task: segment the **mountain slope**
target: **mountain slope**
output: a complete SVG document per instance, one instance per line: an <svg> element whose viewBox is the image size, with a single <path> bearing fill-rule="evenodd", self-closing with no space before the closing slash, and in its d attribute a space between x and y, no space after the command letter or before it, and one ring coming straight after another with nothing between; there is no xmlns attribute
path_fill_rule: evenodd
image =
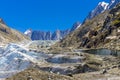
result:
<svg viewBox="0 0 120 80"><path fill-rule="evenodd" d="M71 32L75 31L77 29L81 26L81 23L79 22L75 22L77 23L74 23L70 31Z"/></svg>
<svg viewBox="0 0 120 80"><path fill-rule="evenodd" d="M67 47L82 48L80 47L89 48L96 48L100 47L111 48L111 44L114 44L113 47L115 44L114 45L115 42L118 46L119 45L119 41L120 27L119 29L120 25L120 4L117 5L117 6L109 11L107 11L101 14L90 20L87 20L80 28L69 35L64 39L62 40L57 44L55 45L62 47ZM118 47L114 47L114 48L119 49Z"/></svg>
<svg viewBox="0 0 120 80"><path fill-rule="evenodd" d="M115 7L120 1L120 0L110 0L110 3L107 3L103 1L104 2L99 2L99 3L95 9L90 12L85 20L88 20L93 18L99 14L105 12L103 11L109 10Z"/></svg>
<svg viewBox="0 0 120 80"><path fill-rule="evenodd" d="M111 0L109 4L108 9L111 9L117 5L120 1L120 0Z"/></svg>
<svg viewBox="0 0 120 80"><path fill-rule="evenodd" d="M11 29L5 24L4 23L2 19L0 19L0 43L1 45L4 44L11 42L16 42L26 40L28 40L28 38L21 33L13 29Z"/></svg>
<svg viewBox="0 0 120 80"><path fill-rule="evenodd" d="M98 6L93 10L91 11L87 17L87 19L91 19L97 15L105 11L108 7L109 3L107 3L103 1L104 2L99 2Z"/></svg>

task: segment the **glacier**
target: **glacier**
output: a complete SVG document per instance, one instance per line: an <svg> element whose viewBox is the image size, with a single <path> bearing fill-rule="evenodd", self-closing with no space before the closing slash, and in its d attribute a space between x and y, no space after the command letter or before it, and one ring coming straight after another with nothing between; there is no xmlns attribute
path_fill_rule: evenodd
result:
<svg viewBox="0 0 120 80"><path fill-rule="evenodd" d="M0 78L4 78L9 77L9 76L21 71L22 71L27 68L31 66L33 63L38 63L42 62L40 63L44 62L44 59L48 57L48 56L43 53L36 53L31 51L31 52L26 49L23 47L18 45L18 44L11 43L7 45L4 49L0 48L0 55L1 53L0 62Z"/></svg>

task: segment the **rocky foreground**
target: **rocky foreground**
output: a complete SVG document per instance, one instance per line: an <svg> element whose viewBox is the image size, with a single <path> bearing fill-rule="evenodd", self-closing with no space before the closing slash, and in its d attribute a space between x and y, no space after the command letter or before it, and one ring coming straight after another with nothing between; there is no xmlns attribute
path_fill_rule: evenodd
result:
<svg viewBox="0 0 120 80"><path fill-rule="evenodd" d="M99 73L101 72L96 72L84 73L73 75L72 77L61 75L56 74L52 73L44 72L40 70L33 68L31 68L26 70L22 72L21 72L18 74L17 74L14 76L10 78L5 79L8 80L120 80L120 76L119 78L120 74L120 70L116 68L112 70L111 70L105 74ZM115 73L117 70L117 74Z"/></svg>
<svg viewBox="0 0 120 80"><path fill-rule="evenodd" d="M59 53L53 54L47 53L47 57L42 57L44 62L41 62L36 56L35 59L37 60L36 62L32 61L32 62L30 61L32 64L23 71L12 76L10 76L5 80L120 80L120 57L118 56L105 55L93 54L83 52L77 51L79 52L68 51L70 52ZM26 52L22 50L23 54L30 55L28 51L28 54L23 52ZM35 54L41 54L36 51L35 50ZM31 59L27 60L28 61Z"/></svg>

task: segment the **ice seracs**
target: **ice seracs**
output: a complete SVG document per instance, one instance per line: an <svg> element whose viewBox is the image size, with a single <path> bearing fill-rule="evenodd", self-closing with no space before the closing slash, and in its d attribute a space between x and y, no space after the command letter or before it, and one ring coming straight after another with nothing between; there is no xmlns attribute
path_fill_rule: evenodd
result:
<svg viewBox="0 0 120 80"><path fill-rule="evenodd" d="M34 63L41 63L43 62L43 58L45 58L39 55L41 54L37 54L34 52L30 52L28 51L23 47L17 44L11 43L7 45L4 50L1 54L0 61L0 78L6 78L6 77L11 75L12 74L23 70L27 68Z"/></svg>

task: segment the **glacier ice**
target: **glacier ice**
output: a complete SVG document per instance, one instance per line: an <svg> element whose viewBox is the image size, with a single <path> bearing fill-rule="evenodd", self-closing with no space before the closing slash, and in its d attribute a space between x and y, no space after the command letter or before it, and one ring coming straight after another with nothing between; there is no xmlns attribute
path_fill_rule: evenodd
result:
<svg viewBox="0 0 120 80"><path fill-rule="evenodd" d="M23 47L13 43L10 44L8 44L5 48L4 50L0 49L0 55L1 53L0 62L0 78L5 78L11 75L12 74L19 72L27 68L33 63L36 61L36 62L41 60L42 62L44 58L48 56L43 54L44 53L39 53L31 52L27 50Z"/></svg>

